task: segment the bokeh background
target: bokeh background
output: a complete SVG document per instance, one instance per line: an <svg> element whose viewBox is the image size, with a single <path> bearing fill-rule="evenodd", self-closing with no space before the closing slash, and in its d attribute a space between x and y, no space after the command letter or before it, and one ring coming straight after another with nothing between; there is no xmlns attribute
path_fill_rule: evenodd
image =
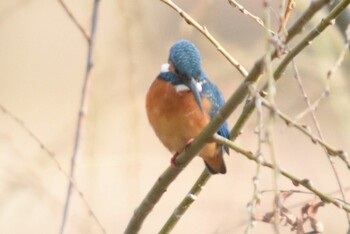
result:
<svg viewBox="0 0 350 234"><path fill-rule="evenodd" d="M122 233L135 209L161 173L169 164L171 155L159 142L149 124L145 112L145 97L148 87L159 72L160 65L167 61L169 47L181 38L191 39L199 48L203 56L203 65L206 72L228 98L242 80L241 76L203 36L187 24L171 9L159 1L104 0L100 3L92 78L88 92L88 102L86 115L83 123L81 145L76 165L76 181L95 214L109 233ZM87 43L57 1L37 0L0 1L0 104L19 118L55 155L65 172L69 170L87 53ZM47 153L7 114L0 110L0 233L55 233L59 232L68 181ZM243 233L249 216L245 205L251 200L253 193L252 179L257 165L232 151L230 156L225 158L229 173L212 177L200 196L174 229L173 233ZM264 29L229 5L227 1L182 1L175 1L208 29L227 50L246 68L250 69L254 63L265 51ZM323 150L302 134L278 121L276 125L276 151L280 166L301 178L308 178L324 193L336 192L333 196L340 197L334 175ZM343 64L331 77L331 95L318 106L317 115L326 142L338 149L350 152L350 107L349 54ZM327 71L333 66L344 44L342 35L334 25L319 37L295 60L311 101L316 100L325 88ZM186 194L203 169L203 161L196 157L171 186L146 220L140 233L157 233L175 207ZM276 101L279 108L293 117L305 109L306 105L290 67L282 80L278 83ZM67 233L102 233L79 196L74 191L67 226ZM345 213L331 205L327 205L318 211L318 218L324 224L326 233L345 233L348 227ZM92 1L73 0L65 2L87 31L90 27ZM257 117L255 113L236 142L243 147L255 152L258 144L256 133ZM312 199L311 195L295 194L285 202L298 215L303 204ZM273 187L271 170L263 169L260 175L260 189L267 190ZM345 188L350 187L350 175L343 163L336 159L335 164ZM244 1L245 7L257 16L263 17L262 1ZM263 214L272 210L272 193L264 193L259 213ZM259 223L252 233L271 233L273 228L269 224ZM297 7L292 16L291 23L310 2L296 1ZM326 14L326 10L318 13L306 28L306 32ZM278 186L282 189L294 188L290 181L280 177ZM242 106L229 118L229 125L233 126ZM314 128L311 119L308 115L300 121ZM278 22L276 16L272 15L274 30ZM271 158L265 145L263 151L266 158ZM273 8L278 11L279 1L273 1ZM282 233L290 233L290 228L282 228ZM298 35L292 45L303 37ZM345 195L350 199L349 192Z"/></svg>

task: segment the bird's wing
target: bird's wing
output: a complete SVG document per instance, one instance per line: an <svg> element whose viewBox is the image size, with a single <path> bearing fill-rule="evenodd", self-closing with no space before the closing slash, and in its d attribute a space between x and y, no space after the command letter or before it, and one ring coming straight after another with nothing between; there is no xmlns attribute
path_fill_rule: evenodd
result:
<svg viewBox="0 0 350 234"><path fill-rule="evenodd" d="M209 80L205 78L202 87L203 88L202 92L205 97L211 102L211 109L210 118L212 119L217 114L224 104L225 102L223 96L217 87ZM228 139L230 139L230 133L227 122L225 122L221 127L218 132L218 134ZM228 147L224 146L223 148L228 154L229 150Z"/></svg>

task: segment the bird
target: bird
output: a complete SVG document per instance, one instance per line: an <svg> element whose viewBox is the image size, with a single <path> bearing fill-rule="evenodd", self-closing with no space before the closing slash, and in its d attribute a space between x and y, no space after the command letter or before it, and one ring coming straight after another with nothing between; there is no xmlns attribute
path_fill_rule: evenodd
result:
<svg viewBox="0 0 350 234"><path fill-rule="evenodd" d="M217 114L225 102L223 96L217 87L208 78L202 69L202 59L198 48L189 40L182 39L176 42L170 49L168 63L161 65L161 71L151 85L146 96L146 110L149 121L158 138L169 151L174 154L171 160L171 164L176 167L176 156L189 145L202 131ZM224 153L230 154L227 146L220 145L214 141L206 143L198 155L203 159L207 169L212 174L225 174L227 170L223 157ZM224 122L217 133L225 138L230 139L230 134L227 122Z"/></svg>

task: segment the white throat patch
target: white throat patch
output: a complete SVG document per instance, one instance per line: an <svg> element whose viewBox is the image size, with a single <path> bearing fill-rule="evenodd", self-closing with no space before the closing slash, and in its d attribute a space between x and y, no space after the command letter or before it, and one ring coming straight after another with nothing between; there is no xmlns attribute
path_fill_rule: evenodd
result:
<svg viewBox="0 0 350 234"><path fill-rule="evenodd" d="M176 92L181 92L190 91L189 87L187 87L187 86L183 84L178 84L180 85L175 85ZM202 83L200 82L196 82L196 86L198 91L201 92L202 92Z"/></svg>

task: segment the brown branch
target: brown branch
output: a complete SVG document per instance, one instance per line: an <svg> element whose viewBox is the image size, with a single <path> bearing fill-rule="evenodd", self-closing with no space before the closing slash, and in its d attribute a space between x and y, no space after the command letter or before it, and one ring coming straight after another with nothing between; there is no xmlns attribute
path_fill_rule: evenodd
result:
<svg viewBox="0 0 350 234"><path fill-rule="evenodd" d="M87 91L89 86L89 82L91 77L91 73L93 66L93 56L96 32L98 13L99 6L100 0L94 0L93 10L91 22L91 36L88 45L88 51L86 67L81 94L77 123L76 127L74 145L72 154L71 158L71 162L70 177L74 179L75 169L75 164L78 153L80 149L81 133L82 125L85 113L85 108L87 105ZM69 182L66 197L66 201L63 213L60 233L65 233L67 219L70 205L70 201L72 190L73 183ZM101 229L104 233L106 232L102 227Z"/></svg>

